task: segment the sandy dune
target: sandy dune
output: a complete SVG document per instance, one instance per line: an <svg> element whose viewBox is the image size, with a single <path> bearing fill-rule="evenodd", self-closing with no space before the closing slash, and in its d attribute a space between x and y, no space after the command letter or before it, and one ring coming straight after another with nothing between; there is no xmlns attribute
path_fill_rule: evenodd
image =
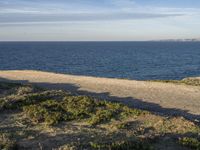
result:
<svg viewBox="0 0 200 150"><path fill-rule="evenodd" d="M79 76L60 74L44 72L36 71L0 71L0 80L6 79L10 80L14 80L26 82L35 83L51 88L60 88L68 90L78 93L90 95L94 96L123 102L133 106L154 111L159 112L169 113L175 115L182 115L189 118L196 119L194 120L200 119L200 87L195 86L181 85L169 83L165 83L145 81L141 81L118 79L101 78L91 77Z"/></svg>

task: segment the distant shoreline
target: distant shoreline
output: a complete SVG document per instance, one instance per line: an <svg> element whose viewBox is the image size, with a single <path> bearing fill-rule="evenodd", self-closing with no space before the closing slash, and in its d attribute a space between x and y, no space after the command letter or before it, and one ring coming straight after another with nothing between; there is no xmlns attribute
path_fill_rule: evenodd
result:
<svg viewBox="0 0 200 150"><path fill-rule="evenodd" d="M179 80L170 79L168 80L155 79L149 80L151 79L141 80L126 78L110 77L93 76L83 75L79 75L64 73L50 71L38 70L28 70L24 69L26 70L0 70L0 74L2 72L28 72L43 73L48 73L60 75L64 75L74 77L84 77L93 78L108 79L123 80L134 81L155 82L162 82L166 83L167 80L169 84L171 80L172 81L179 81L187 79L195 79L200 80L200 76L190 76L183 78Z"/></svg>
<svg viewBox="0 0 200 150"><path fill-rule="evenodd" d="M4 43L2 42L28 42L26 43L31 42L76 42L74 43L79 42L100 42L98 43L103 42L200 42L200 40L146 40L142 41L138 40L139 41L0 41L0 42Z"/></svg>

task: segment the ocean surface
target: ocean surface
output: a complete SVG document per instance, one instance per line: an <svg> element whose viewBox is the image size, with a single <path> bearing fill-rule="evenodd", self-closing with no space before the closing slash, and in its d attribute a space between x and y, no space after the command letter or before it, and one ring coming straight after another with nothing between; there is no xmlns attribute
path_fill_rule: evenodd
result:
<svg viewBox="0 0 200 150"><path fill-rule="evenodd" d="M77 75L82 75L103 77L124 78L141 80L160 79L180 79L193 76L200 76L200 42L0 42L0 70L22 70L26 69L47 71Z"/></svg>

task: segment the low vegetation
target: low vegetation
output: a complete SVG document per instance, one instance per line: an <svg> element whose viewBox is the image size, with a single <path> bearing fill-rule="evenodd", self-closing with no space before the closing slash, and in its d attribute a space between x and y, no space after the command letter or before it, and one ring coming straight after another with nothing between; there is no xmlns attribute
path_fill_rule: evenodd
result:
<svg viewBox="0 0 200 150"><path fill-rule="evenodd" d="M184 146L191 148L191 149L200 150L200 140L199 140L196 138L186 137L184 137L179 140L180 144L182 144Z"/></svg>
<svg viewBox="0 0 200 150"><path fill-rule="evenodd" d="M186 78L182 80L151 80L154 82L160 82L169 83L182 84L194 86L200 86L200 79L190 78Z"/></svg>
<svg viewBox="0 0 200 150"><path fill-rule="evenodd" d="M131 139L133 140L126 141L120 140L122 141L108 143L102 144L92 143L92 142L90 143L91 147L92 148L96 149L100 149L104 150L102 149L115 150L153 150L153 147L146 141L138 140L134 139L136 140Z"/></svg>
<svg viewBox="0 0 200 150"><path fill-rule="evenodd" d="M2 150L6 149L4 150L17 150L17 148L18 150L17 145L15 141L10 139L9 135L4 133L5 134L0 133L0 149Z"/></svg>
<svg viewBox="0 0 200 150"><path fill-rule="evenodd" d="M81 149L92 150L126 150L130 149L139 150L164 149L166 148L175 149L180 149L185 148L198 150L200 146L199 138L200 128L192 122L180 117L165 117L153 114L149 112L129 107L122 104L95 99L90 97L73 95L67 92L59 90L47 90L32 86L33 85L26 85L10 83L0 83L0 149L10 150L21 149L47 149L63 150L68 149L77 150Z"/></svg>

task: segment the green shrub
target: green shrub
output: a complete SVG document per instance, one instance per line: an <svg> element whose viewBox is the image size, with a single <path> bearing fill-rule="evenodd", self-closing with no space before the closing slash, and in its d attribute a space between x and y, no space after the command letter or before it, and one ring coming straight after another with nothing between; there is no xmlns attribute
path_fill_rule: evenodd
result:
<svg viewBox="0 0 200 150"><path fill-rule="evenodd" d="M122 109L122 113L119 115L123 118L125 118L129 116L135 116L136 117L142 115L140 114L145 114L148 112L144 111L138 109L130 108L126 106L123 106Z"/></svg>
<svg viewBox="0 0 200 150"><path fill-rule="evenodd" d="M123 122L118 124L115 126L119 129L128 129L126 128L130 127L130 123L128 122Z"/></svg>
<svg viewBox="0 0 200 150"><path fill-rule="evenodd" d="M62 107L65 111L70 112L75 118L79 118L80 119L90 117L96 106L95 101L89 97L85 96L69 96L64 98L64 103L63 101Z"/></svg>
<svg viewBox="0 0 200 150"><path fill-rule="evenodd" d="M147 142L146 142L139 140L132 140L130 141L122 141L107 143L97 143L91 142L90 145L92 149L105 150L151 150L154 148Z"/></svg>
<svg viewBox="0 0 200 150"><path fill-rule="evenodd" d="M200 150L200 141L197 139L196 138L184 137L185 138L181 138L179 141L180 144L187 147L191 148L195 150Z"/></svg>
<svg viewBox="0 0 200 150"><path fill-rule="evenodd" d="M129 108L123 105L118 103L103 102L97 102L89 97L83 96L65 96L63 100L46 100L39 102L38 102L34 104L28 105L23 108L24 112L32 121L36 123L40 123L44 122L49 125L53 125L58 123L61 121L67 121L85 119L89 119L88 123L91 125L95 125L112 120L113 119L117 119L121 117L126 117L132 115L137 116L141 114L142 113L138 110Z"/></svg>
<svg viewBox="0 0 200 150"><path fill-rule="evenodd" d="M41 106L35 105L29 105L31 106L27 106L23 108L24 111L32 121L36 123L43 122L44 122L45 118L45 117L47 114L48 113L46 109Z"/></svg>
<svg viewBox="0 0 200 150"><path fill-rule="evenodd" d="M58 123L61 121L68 121L76 119L81 119L86 118L91 115L89 114L91 113L95 103L89 98L82 96L74 97L76 96L68 96L67 98L65 97L63 101L51 100L47 100L37 104L24 107L24 113L33 121L37 123L45 122L45 123L49 125L53 125Z"/></svg>
<svg viewBox="0 0 200 150"><path fill-rule="evenodd" d="M44 122L49 125L53 125L58 123L59 121L64 120L68 117L63 118L65 115L62 114L66 112L63 112L61 107L59 103L54 100L48 100L44 102L41 102L43 103L27 106L26 105L23 109L25 114L35 123L40 123Z"/></svg>
<svg viewBox="0 0 200 150"><path fill-rule="evenodd" d="M180 81L183 83L188 85L199 86L200 86L200 79L191 78L187 78L183 80Z"/></svg>
<svg viewBox="0 0 200 150"><path fill-rule="evenodd" d="M89 121L89 124L92 125L96 125L103 122L108 121L110 121L113 117L114 113L113 115L113 111L109 110L99 110L96 112L97 113L93 115Z"/></svg>
<svg viewBox="0 0 200 150"><path fill-rule="evenodd" d="M3 150L18 150L18 147L16 142L11 140L9 137L9 135L2 133L0 133L0 149Z"/></svg>
<svg viewBox="0 0 200 150"><path fill-rule="evenodd" d="M25 106L31 105L33 104L42 103L40 102L45 101L51 99L55 99L59 100L60 99L64 96L68 94L62 91L57 91L53 90L51 91L46 91L35 93L26 94L22 95L12 95L2 98L0 98L0 110L13 109L21 109Z"/></svg>
<svg viewBox="0 0 200 150"><path fill-rule="evenodd" d="M30 85L18 85L18 83L15 87L15 92L10 95L3 97L5 98L0 98L0 111L7 110L16 110L23 111L26 115L29 118L35 123L45 123L49 125L53 125L58 123L61 121L67 121L85 119L89 119L89 123L92 125L96 125L114 119L124 118L131 115L137 116L141 114L141 111L127 107L119 103L113 103L105 101L97 101L91 97L85 96L73 96L66 92L62 91L55 90L51 90L47 91L41 90ZM6 84L6 86L10 87L12 85Z"/></svg>
<svg viewBox="0 0 200 150"><path fill-rule="evenodd" d="M17 88L16 91L16 95L21 95L33 93L37 91L36 88L35 88L31 86L21 86Z"/></svg>
<svg viewBox="0 0 200 150"><path fill-rule="evenodd" d="M187 79L179 80L152 80L150 81L160 82L169 83L182 84L196 86L200 86L200 79L190 78L185 78Z"/></svg>

